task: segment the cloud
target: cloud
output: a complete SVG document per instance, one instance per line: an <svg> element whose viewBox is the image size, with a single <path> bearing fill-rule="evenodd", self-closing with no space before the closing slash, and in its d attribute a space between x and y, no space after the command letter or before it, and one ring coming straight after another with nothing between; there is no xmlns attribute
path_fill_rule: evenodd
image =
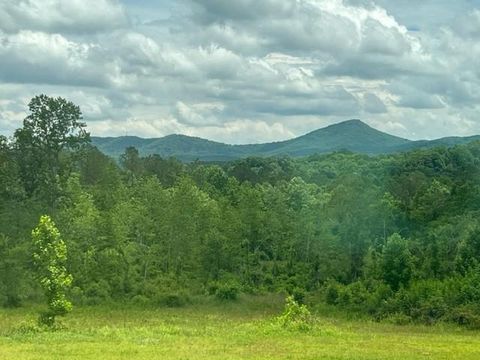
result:
<svg viewBox="0 0 480 360"><path fill-rule="evenodd" d="M386 113L387 109L385 103L376 95L372 93L365 93L364 95L363 93L364 110L368 113L373 114L382 113Z"/></svg>
<svg viewBox="0 0 480 360"><path fill-rule="evenodd" d="M39 83L73 85L104 85L108 82L109 70L105 64L96 64L93 58L96 52L101 50L90 44L73 42L68 40L60 34L49 34L27 30L23 30L11 36L0 32L0 79L6 82L29 83Z"/></svg>
<svg viewBox="0 0 480 360"><path fill-rule="evenodd" d="M471 12L462 19L464 21L457 22L453 24L453 30L462 36L474 39L478 39L480 36L480 9L476 9Z"/></svg>
<svg viewBox="0 0 480 360"><path fill-rule="evenodd" d="M234 2L226 2L222 0L191 0L194 7L194 15L195 19L204 22L224 22L230 20L236 20L240 21L260 19L271 18L284 18L290 16L295 10L298 4L294 1L266 0L260 2L255 0L238 0Z"/></svg>
<svg viewBox="0 0 480 360"><path fill-rule="evenodd" d="M188 105L180 101L176 103L174 114L177 120L183 124L189 125L194 127L205 126L217 126L222 123L220 115L224 109L224 105L221 103L208 103Z"/></svg>
<svg viewBox="0 0 480 360"><path fill-rule="evenodd" d="M127 87L142 77L160 73L164 68L158 44L153 40L145 35L129 31L116 32L103 37L95 42L89 42L76 39L71 40L60 34L53 34L28 30L22 30L15 34L8 34L0 32L0 80L13 83L50 84L70 86L86 86L108 88Z"/></svg>
<svg viewBox="0 0 480 360"><path fill-rule="evenodd" d="M184 132L190 135L213 139L227 143L234 144L259 143L283 140L293 137L295 134L283 124L278 122L275 122L271 124L265 121L246 119L236 119L238 120L229 121L220 126L212 126L192 129L188 129Z"/></svg>
<svg viewBox="0 0 480 360"><path fill-rule="evenodd" d="M17 32L25 29L55 33L63 32L74 33L92 33L105 31L126 26L129 22L124 7L118 2L111 0L26 0L20 1L0 0L0 29L6 32Z"/></svg>
<svg viewBox="0 0 480 360"><path fill-rule="evenodd" d="M411 138L480 133L480 122L477 118L480 95L480 71L476 60L480 55L480 11L473 1L461 0L454 3L442 0L392 2L384 0L241 0L235 1L209 0L153 1L143 2L104 0L93 1L29 0L16 1L0 0L0 133L9 134L21 123L29 98L39 93L67 97L81 106L90 129L95 135L123 135L162 136L171 133L182 133L235 143L279 140L301 134L329 124L352 118L359 118L380 129ZM426 18L435 11L436 19Z"/></svg>

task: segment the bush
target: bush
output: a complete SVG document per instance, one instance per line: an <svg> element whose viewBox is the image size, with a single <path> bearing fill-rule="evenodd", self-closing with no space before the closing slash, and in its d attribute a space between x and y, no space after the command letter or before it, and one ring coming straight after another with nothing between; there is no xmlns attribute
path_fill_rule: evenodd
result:
<svg viewBox="0 0 480 360"><path fill-rule="evenodd" d="M369 314L376 315L377 317L384 312L386 303L394 294L390 287L382 282L377 282L374 286L370 294L369 301L366 308Z"/></svg>
<svg viewBox="0 0 480 360"><path fill-rule="evenodd" d="M86 302L89 305L97 305L105 302L110 299L110 287L108 283L104 280L100 280L99 282L95 282L90 284L85 290Z"/></svg>
<svg viewBox="0 0 480 360"><path fill-rule="evenodd" d="M301 305L295 301L294 297L290 295L286 298L286 302L285 306L284 311L277 319L278 323L282 326L290 329L297 330L306 331L310 329L312 324L312 318L311 314L306 305Z"/></svg>
<svg viewBox="0 0 480 360"><path fill-rule="evenodd" d="M460 325L466 326L473 329L480 329L480 312L479 305L475 304L468 304L457 307L451 311L447 317L447 320L454 322Z"/></svg>
<svg viewBox="0 0 480 360"><path fill-rule="evenodd" d="M150 299L147 297L143 295L135 295L131 300L132 303L136 305L143 306L147 305L150 303Z"/></svg>
<svg viewBox="0 0 480 360"><path fill-rule="evenodd" d="M215 291L215 297L220 300L236 300L239 294L240 290L238 284L232 281L228 281L230 282L220 283L222 284L217 284Z"/></svg>
<svg viewBox="0 0 480 360"><path fill-rule="evenodd" d="M396 325L407 325L411 323L413 319L409 316L402 313L395 313L388 316L384 319L385 322Z"/></svg>
<svg viewBox="0 0 480 360"><path fill-rule="evenodd" d="M290 293L293 297L296 302L300 304L305 304L306 293L305 289L297 287L295 287Z"/></svg>
<svg viewBox="0 0 480 360"><path fill-rule="evenodd" d="M77 286L75 286L71 288L69 292L69 298L71 298L73 303L76 304L82 304L86 303L86 297L83 290L79 287Z"/></svg>
<svg viewBox="0 0 480 360"><path fill-rule="evenodd" d="M326 286L325 289L325 299L326 303L330 305L334 305L338 304L339 295L340 291L340 287L339 284L333 281L329 281Z"/></svg>
<svg viewBox="0 0 480 360"><path fill-rule="evenodd" d="M171 307L180 307L184 306L188 303L190 299L187 293L180 291L176 291L178 292L168 292L162 293L157 296L157 303L164 306Z"/></svg>
<svg viewBox="0 0 480 360"><path fill-rule="evenodd" d="M448 308L444 301L443 297L434 296L424 301L420 304L420 308L418 310L418 318L423 322L430 324L435 322L439 320L444 317L444 315L448 312Z"/></svg>
<svg viewBox="0 0 480 360"><path fill-rule="evenodd" d="M21 306L21 297L15 294L7 294L9 295L2 296L0 297L0 301L3 305L4 307L11 308L16 308Z"/></svg>
<svg viewBox="0 0 480 360"><path fill-rule="evenodd" d="M329 282L324 289L325 299L326 303L332 305L337 305L354 310L366 310L373 301L374 296L366 287L362 282L355 282L348 285L342 285L335 282Z"/></svg>

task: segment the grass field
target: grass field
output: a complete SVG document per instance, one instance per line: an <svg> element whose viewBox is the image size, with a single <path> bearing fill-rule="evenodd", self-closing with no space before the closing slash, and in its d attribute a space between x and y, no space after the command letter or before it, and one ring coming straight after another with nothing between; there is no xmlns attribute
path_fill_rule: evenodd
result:
<svg viewBox="0 0 480 360"><path fill-rule="evenodd" d="M316 359L476 359L480 359L480 333L448 325L434 326L401 326L358 320L349 320L344 317L320 315L316 316L316 323L311 330L305 332L285 329L275 323L274 317L282 311L282 301L278 298L254 298L248 297L233 303L206 303L178 308L153 308L143 309L127 307L78 307L63 321L65 328L59 331L38 332L32 331L24 324L35 321L36 309L0 310L0 359L96 359Z"/></svg>

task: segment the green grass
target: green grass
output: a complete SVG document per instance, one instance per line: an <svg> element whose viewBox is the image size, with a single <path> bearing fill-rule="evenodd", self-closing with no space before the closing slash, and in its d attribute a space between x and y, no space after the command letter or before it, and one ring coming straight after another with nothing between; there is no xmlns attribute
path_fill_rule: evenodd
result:
<svg viewBox="0 0 480 360"><path fill-rule="evenodd" d="M37 308L26 308L11 310L0 310L0 359L96 359L326 359L480 359L480 333L448 325L434 326L400 326L321 315L316 317L316 323L310 331L304 332L284 329L274 323L273 318L281 312L282 300L276 297L246 297L236 302L223 304L214 302L192 305L182 308L152 308L144 309L128 307L78 307L63 321L65 329L57 331L30 332L26 322L34 323Z"/></svg>

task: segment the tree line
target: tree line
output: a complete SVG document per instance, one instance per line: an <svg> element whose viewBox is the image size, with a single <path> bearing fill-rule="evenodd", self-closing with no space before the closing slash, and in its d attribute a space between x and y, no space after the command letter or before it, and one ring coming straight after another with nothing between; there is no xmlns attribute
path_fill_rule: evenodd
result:
<svg viewBox="0 0 480 360"><path fill-rule="evenodd" d="M372 157L345 152L299 158L249 158L223 163L182 163L172 158L165 159L157 155L143 156L132 146L118 159L109 158L91 145L79 108L67 100L40 95L29 102L30 113L11 138L0 137L0 302L5 306L16 306L41 300L44 296L37 282L38 271L33 260L32 232L42 215L49 215L55 222L69 253L65 266L73 279L68 295L75 304L97 304L112 301L129 301L141 304L181 305L196 296L211 295L226 299L236 298L237 293L287 292L300 302L325 303L351 310L365 312L376 318L390 318L400 321L434 322L443 319L480 327L480 229L478 218L480 207L480 143L445 147Z"/></svg>

